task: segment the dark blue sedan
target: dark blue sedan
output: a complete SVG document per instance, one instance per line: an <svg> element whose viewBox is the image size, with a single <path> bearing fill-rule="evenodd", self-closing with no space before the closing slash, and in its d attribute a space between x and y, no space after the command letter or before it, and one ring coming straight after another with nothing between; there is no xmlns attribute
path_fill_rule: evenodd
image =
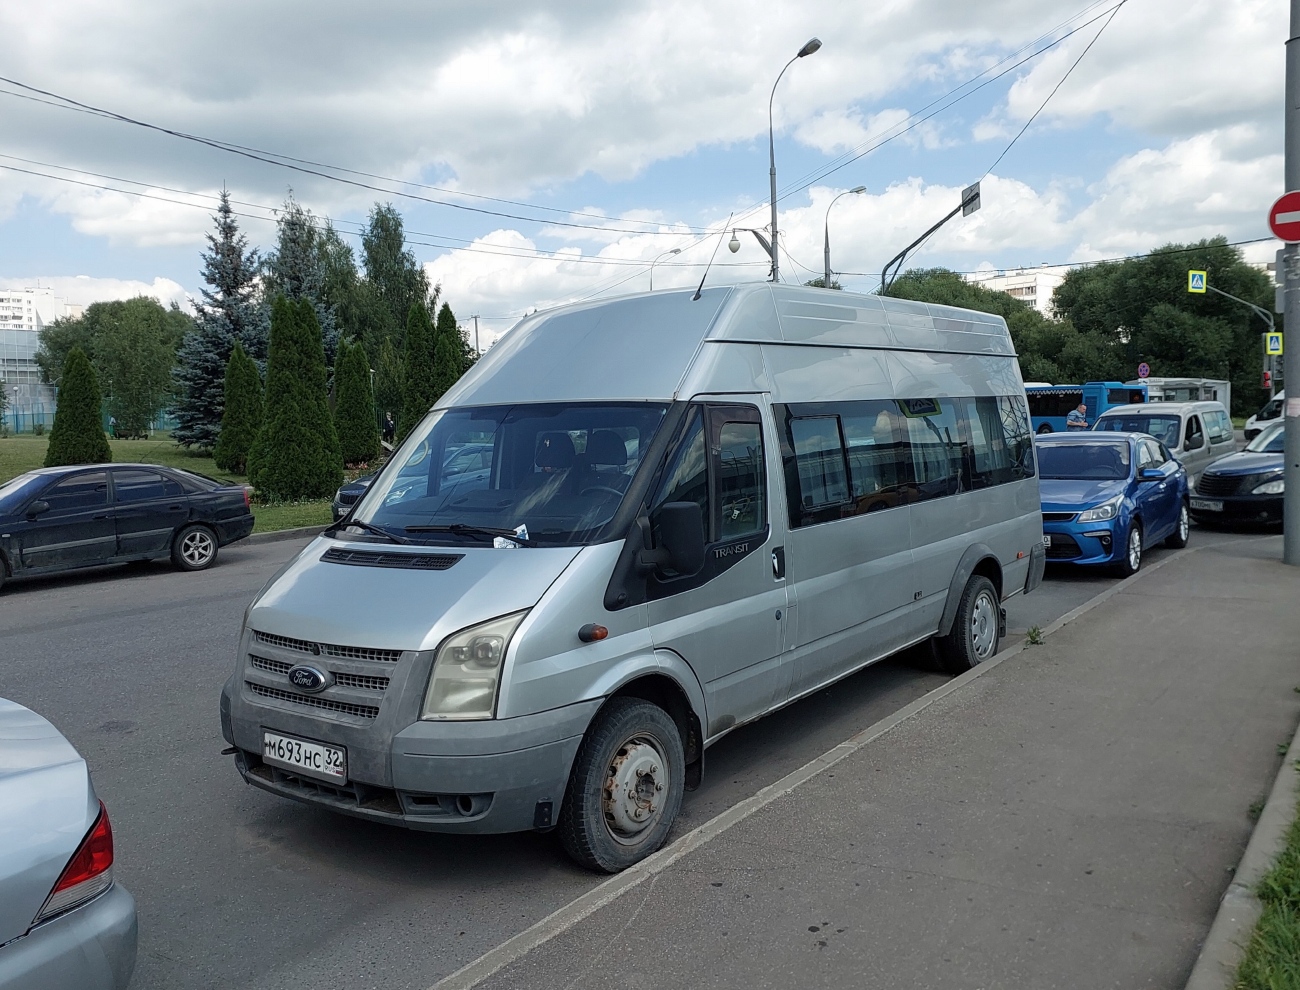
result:
<svg viewBox="0 0 1300 990"><path fill-rule="evenodd" d="M1138 572L1145 548L1164 540L1169 547L1186 547L1189 531L1187 472L1159 441L1144 433L1090 433L1049 435L1036 439L1045 546L1048 560L1085 565L1110 565L1125 576Z"/></svg>
<svg viewBox="0 0 1300 990"><path fill-rule="evenodd" d="M6 578L169 557L179 569L191 571L206 569L215 561L219 547L250 535L254 522L246 487L227 484L187 471L142 464L106 464L42 469L20 475L0 485L0 587Z"/></svg>
<svg viewBox="0 0 1300 990"><path fill-rule="evenodd" d="M1200 523L1248 523L1281 524L1283 520L1284 486L1284 422L1278 421L1267 426L1241 451L1215 460L1202 473L1190 500L1191 515Z"/></svg>

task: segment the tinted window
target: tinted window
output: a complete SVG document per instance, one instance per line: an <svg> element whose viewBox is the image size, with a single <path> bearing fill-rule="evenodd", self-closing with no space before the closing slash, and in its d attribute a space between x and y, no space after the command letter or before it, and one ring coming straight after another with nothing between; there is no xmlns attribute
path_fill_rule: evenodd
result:
<svg viewBox="0 0 1300 990"><path fill-rule="evenodd" d="M962 490L961 474L965 448L957 401L946 399L901 400L899 404L905 421L910 444L918 499L923 500L957 493Z"/></svg>
<svg viewBox="0 0 1300 990"><path fill-rule="evenodd" d="M838 417L833 416L791 419L789 426L799 484L800 505L805 510L814 510L848 501L848 484L844 450L840 434Z"/></svg>
<svg viewBox="0 0 1300 990"><path fill-rule="evenodd" d="M1149 461L1150 465L1158 467L1166 463L1168 459L1162 447L1158 442L1150 440L1143 440L1142 445L1145 455L1144 460Z"/></svg>
<svg viewBox="0 0 1300 990"><path fill-rule="evenodd" d="M1204 436L1199 416L1191 415L1187 422L1184 437L1184 449L1188 450L1195 449L1204 444Z"/></svg>
<svg viewBox="0 0 1300 990"><path fill-rule="evenodd" d="M1245 450L1251 452L1269 452L1282 453L1285 449L1285 434L1284 429L1275 429L1262 431L1246 445ZM0 489L0 502L3 498L3 489Z"/></svg>
<svg viewBox="0 0 1300 990"><path fill-rule="evenodd" d="M843 404L840 420L847 449L851 493L858 511L873 511L905 503L912 478L911 456L906 431L898 405L892 401L868 401Z"/></svg>
<svg viewBox="0 0 1300 990"><path fill-rule="evenodd" d="M719 434L717 476L719 516L717 527L718 539L723 541L763 531L766 525L765 506L765 476L760 423L727 422L721 426Z"/></svg>
<svg viewBox="0 0 1300 990"><path fill-rule="evenodd" d="M1047 392L1027 391L1028 406L1032 417L1065 417L1084 401L1081 389L1066 389Z"/></svg>
<svg viewBox="0 0 1300 990"><path fill-rule="evenodd" d="M101 471L84 474L78 474L59 482L44 495L43 499L49 503L52 513L73 512L83 509L106 506L108 502L108 491L107 474Z"/></svg>
<svg viewBox="0 0 1300 990"><path fill-rule="evenodd" d="M1160 440L1172 449L1178 447L1181 434L1182 423L1179 415L1138 414L1140 415L1107 415L1100 418L1094 429L1098 431L1131 432L1146 433Z"/></svg>
<svg viewBox="0 0 1300 990"><path fill-rule="evenodd" d="M117 470L113 472L115 499L116 503L126 503L146 501L165 498L167 494L164 479L160 474L136 470Z"/></svg>
<svg viewBox="0 0 1300 990"><path fill-rule="evenodd" d="M1128 477L1131 460L1129 443L1103 442L1092 444L1043 442L1038 445L1038 468L1041 478L1051 480L1121 480Z"/></svg>
<svg viewBox="0 0 1300 990"><path fill-rule="evenodd" d="M43 486L48 483L48 477L30 473L18 476L0 485L0 512L9 512L14 511Z"/></svg>
<svg viewBox="0 0 1300 990"><path fill-rule="evenodd" d="M1002 396L962 400L961 405L969 438L972 461L969 473L971 487L977 489L1006 483L1033 475L1032 437L1024 403L1013 397Z"/></svg>

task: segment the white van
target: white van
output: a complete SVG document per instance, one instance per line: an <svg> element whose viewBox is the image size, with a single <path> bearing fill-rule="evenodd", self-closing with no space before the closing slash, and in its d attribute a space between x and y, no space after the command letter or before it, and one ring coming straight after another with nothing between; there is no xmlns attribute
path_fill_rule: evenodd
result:
<svg viewBox="0 0 1300 990"><path fill-rule="evenodd" d="M1207 465L1218 458L1236 451L1237 446L1231 420L1225 407L1219 401L1200 401L1178 402L1167 401L1114 407L1101 416L1093 426L1093 430L1147 433L1160 441L1187 470L1189 486L1194 487L1197 479Z"/></svg>
<svg viewBox="0 0 1300 990"><path fill-rule="evenodd" d="M1244 425L1244 437L1247 443L1251 441L1273 423L1281 419L1285 398L1285 391L1279 391L1258 412L1247 419Z"/></svg>
<svg viewBox="0 0 1300 990"><path fill-rule="evenodd" d="M416 427L354 508L265 586L247 612L234 673L221 693L221 726L245 781L274 793L362 818L425 830L471 832L558 829L567 852L590 868L618 871L659 848L676 816L684 790L700 784L706 748L732 730L903 648L934 637L950 670L962 671L994 655L1006 623L1002 601L1038 586L1045 563L1038 488L1024 387L1005 322L997 316L872 296L765 283L646 295L575 305L528 317L502 338ZM491 469L457 474L444 452L469 442L491 448Z"/></svg>

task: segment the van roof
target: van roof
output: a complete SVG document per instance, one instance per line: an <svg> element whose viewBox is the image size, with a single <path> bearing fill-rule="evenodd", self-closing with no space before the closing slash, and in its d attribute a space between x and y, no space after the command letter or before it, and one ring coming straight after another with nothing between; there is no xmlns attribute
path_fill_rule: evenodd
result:
<svg viewBox="0 0 1300 990"><path fill-rule="evenodd" d="M855 348L1012 357L1016 356L1005 321L996 315L900 299L762 282L707 288L694 300L694 290L669 290L568 305L526 317L505 334L437 404L442 407L527 402L598 400L672 400L678 396L705 346L721 344Z"/></svg>
<svg viewBox="0 0 1300 990"><path fill-rule="evenodd" d="M1127 404L1108 408L1099 418L1125 415L1166 413L1170 415L1179 414L1191 410L1204 411L1208 409L1227 411L1222 403L1216 400L1159 401L1142 404Z"/></svg>

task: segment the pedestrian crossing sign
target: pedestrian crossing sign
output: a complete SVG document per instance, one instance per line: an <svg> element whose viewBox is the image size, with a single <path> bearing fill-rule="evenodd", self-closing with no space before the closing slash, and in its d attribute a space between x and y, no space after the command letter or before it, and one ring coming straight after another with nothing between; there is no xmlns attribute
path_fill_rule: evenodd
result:
<svg viewBox="0 0 1300 990"><path fill-rule="evenodd" d="M1283 354L1283 333L1270 332L1266 334L1266 353L1271 356L1279 355Z"/></svg>
<svg viewBox="0 0 1300 990"><path fill-rule="evenodd" d="M1206 293L1207 277L1207 271L1190 270L1188 273L1188 292L1202 294Z"/></svg>

